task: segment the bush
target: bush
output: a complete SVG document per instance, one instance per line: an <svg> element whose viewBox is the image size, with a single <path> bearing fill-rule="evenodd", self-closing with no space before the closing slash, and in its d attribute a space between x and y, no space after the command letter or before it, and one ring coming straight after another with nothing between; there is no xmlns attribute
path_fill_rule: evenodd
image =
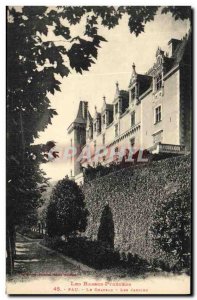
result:
<svg viewBox="0 0 197 300"><path fill-rule="evenodd" d="M48 234L52 237L55 236L60 236L64 235L67 237L73 233L82 232L86 230L88 212L86 208L85 209L84 194L80 188L75 182L66 178L59 181L52 191L50 202L47 209L46 224Z"/></svg>
<svg viewBox="0 0 197 300"><path fill-rule="evenodd" d="M120 263L120 257L118 252L114 251L110 248L106 248L100 243L96 241L91 241L81 237L75 238L71 238L66 242L61 241L61 239L57 237L53 238L49 238L43 243L47 246L57 250L65 255L73 258L87 265L96 269L102 269L111 267L116 266Z"/></svg>
<svg viewBox="0 0 197 300"><path fill-rule="evenodd" d="M21 228L17 230L19 233L29 238L34 239L42 239L43 237L43 235L41 233L33 231L29 228Z"/></svg>
<svg viewBox="0 0 197 300"><path fill-rule="evenodd" d="M45 246L50 248L54 250L59 250L59 247L61 247L65 244L64 243L61 239L60 237L56 236L54 237L45 237L45 239L40 243L43 244Z"/></svg>
<svg viewBox="0 0 197 300"><path fill-rule="evenodd" d="M185 269L188 273L190 266L191 244L190 238L191 234L191 194L190 190L186 187L182 192L178 192L171 194L169 198L161 204L160 208L156 210L153 223L151 230L153 237L156 242L163 251L175 258L175 265L171 268L175 271L181 271Z"/></svg>

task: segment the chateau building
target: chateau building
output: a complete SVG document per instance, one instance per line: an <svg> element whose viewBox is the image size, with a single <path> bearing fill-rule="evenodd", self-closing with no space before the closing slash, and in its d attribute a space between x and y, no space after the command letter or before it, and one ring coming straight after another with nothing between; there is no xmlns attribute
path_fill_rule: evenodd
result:
<svg viewBox="0 0 197 300"><path fill-rule="evenodd" d="M75 119L68 128L68 133L70 137L71 146L78 150L71 158L71 168L70 177L74 179L77 183L83 183L83 175L81 166L86 167L89 165L93 167L97 165L99 155L99 162L105 165L112 163L117 152L121 149L146 149L153 153L166 152L184 153L191 150L191 111L192 107L191 78L191 35L190 33L181 40L171 39L168 43L169 50L166 54L160 47L156 52L156 61L152 68L145 74L138 74L135 64L132 67L132 72L127 91L121 90L116 82L115 97L111 103L107 103L108 101L103 96L103 106L99 111L95 106L95 114L91 117L88 107L88 102L84 101L80 101L78 112ZM110 151L113 155L108 155Z"/></svg>

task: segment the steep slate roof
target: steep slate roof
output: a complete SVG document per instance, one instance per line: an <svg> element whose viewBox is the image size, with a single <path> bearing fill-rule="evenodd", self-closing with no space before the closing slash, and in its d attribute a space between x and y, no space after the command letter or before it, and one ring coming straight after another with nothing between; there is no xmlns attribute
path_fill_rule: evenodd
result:
<svg viewBox="0 0 197 300"><path fill-rule="evenodd" d="M86 124L86 120L83 118L82 107L83 103L82 105L82 101L80 101L80 102L77 115L74 121L74 123L82 124Z"/></svg>
<svg viewBox="0 0 197 300"><path fill-rule="evenodd" d="M186 53L190 48L191 38L191 32L190 32L184 36L182 40L171 39L168 44L170 44L170 42L174 40L176 43L176 47L171 57L165 56L163 57L164 61L165 71L168 72L173 68L182 62ZM153 71L155 65L145 74L150 75L151 75ZM191 56L190 54L192 53L189 53L190 57Z"/></svg>
<svg viewBox="0 0 197 300"><path fill-rule="evenodd" d="M106 102L106 98L104 95L103 99L103 103L102 107L101 112L104 112L106 110L113 111L113 104L109 104Z"/></svg>
<svg viewBox="0 0 197 300"><path fill-rule="evenodd" d="M138 78L139 83L140 81L139 97L141 95L147 90L151 87L152 83L152 76L144 75L140 75L139 73Z"/></svg>
<svg viewBox="0 0 197 300"><path fill-rule="evenodd" d="M182 61L187 45L190 43L191 39L191 32L183 38L181 43L179 44L175 50L173 55L172 58L174 59L175 63L180 63Z"/></svg>
<svg viewBox="0 0 197 300"><path fill-rule="evenodd" d="M106 110L113 111L113 104L106 104Z"/></svg>
<svg viewBox="0 0 197 300"><path fill-rule="evenodd" d="M175 42L175 49L171 57L164 55L164 53L159 47L157 51L163 52L162 57L163 55L163 61L164 65L165 73L170 71L174 67L185 61L191 60L191 30L189 33L184 36L182 40L170 39L169 43L173 41ZM150 88L152 84L152 75L157 64L156 62L151 69L144 74L137 74L135 69L135 65L133 63L133 73L129 83L129 88L133 84L135 80L139 80L141 86L140 91L140 95ZM78 112L74 122L70 125L68 129L70 128L73 123L86 124L87 122L92 123L93 119L101 118L101 113L97 112L96 108L94 118L92 118L88 110L88 114L87 121L83 118L83 104L81 100L80 102ZM116 86L116 90L114 99L113 103L116 101L119 96L125 97L128 92L123 90L119 90L119 86L117 81ZM113 111L113 104L108 104L105 101L105 105L103 105L108 111Z"/></svg>

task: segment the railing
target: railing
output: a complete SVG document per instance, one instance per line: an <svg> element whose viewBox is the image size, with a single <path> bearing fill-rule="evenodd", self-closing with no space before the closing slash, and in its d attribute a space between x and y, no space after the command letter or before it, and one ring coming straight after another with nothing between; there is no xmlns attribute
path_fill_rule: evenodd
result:
<svg viewBox="0 0 197 300"><path fill-rule="evenodd" d="M154 153L169 153L182 154L186 153L186 150L185 145L180 145L168 144L156 143L156 144L149 148L148 149L149 152Z"/></svg>
<svg viewBox="0 0 197 300"><path fill-rule="evenodd" d="M159 152L165 152L176 153L185 152L185 147L184 145L180 145L166 144L158 144L159 150Z"/></svg>

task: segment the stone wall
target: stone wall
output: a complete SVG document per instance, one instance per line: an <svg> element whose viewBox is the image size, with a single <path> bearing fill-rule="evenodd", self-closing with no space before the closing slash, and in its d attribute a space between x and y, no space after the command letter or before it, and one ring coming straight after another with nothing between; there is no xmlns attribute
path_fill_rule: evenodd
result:
<svg viewBox="0 0 197 300"><path fill-rule="evenodd" d="M171 194L178 191L181 192L186 185L190 187L191 181L191 155L184 155L153 162L146 166L140 166L127 168L92 181L84 185L84 191L86 199L87 207L90 213L87 227L85 235L93 240L97 239L98 230L100 225L101 216L107 204L110 207L114 224L114 248L121 253L130 254L136 254L149 261L155 259L170 260L171 258L167 258L155 244L151 236L150 228L154 215L155 209L159 207L160 203Z"/></svg>

